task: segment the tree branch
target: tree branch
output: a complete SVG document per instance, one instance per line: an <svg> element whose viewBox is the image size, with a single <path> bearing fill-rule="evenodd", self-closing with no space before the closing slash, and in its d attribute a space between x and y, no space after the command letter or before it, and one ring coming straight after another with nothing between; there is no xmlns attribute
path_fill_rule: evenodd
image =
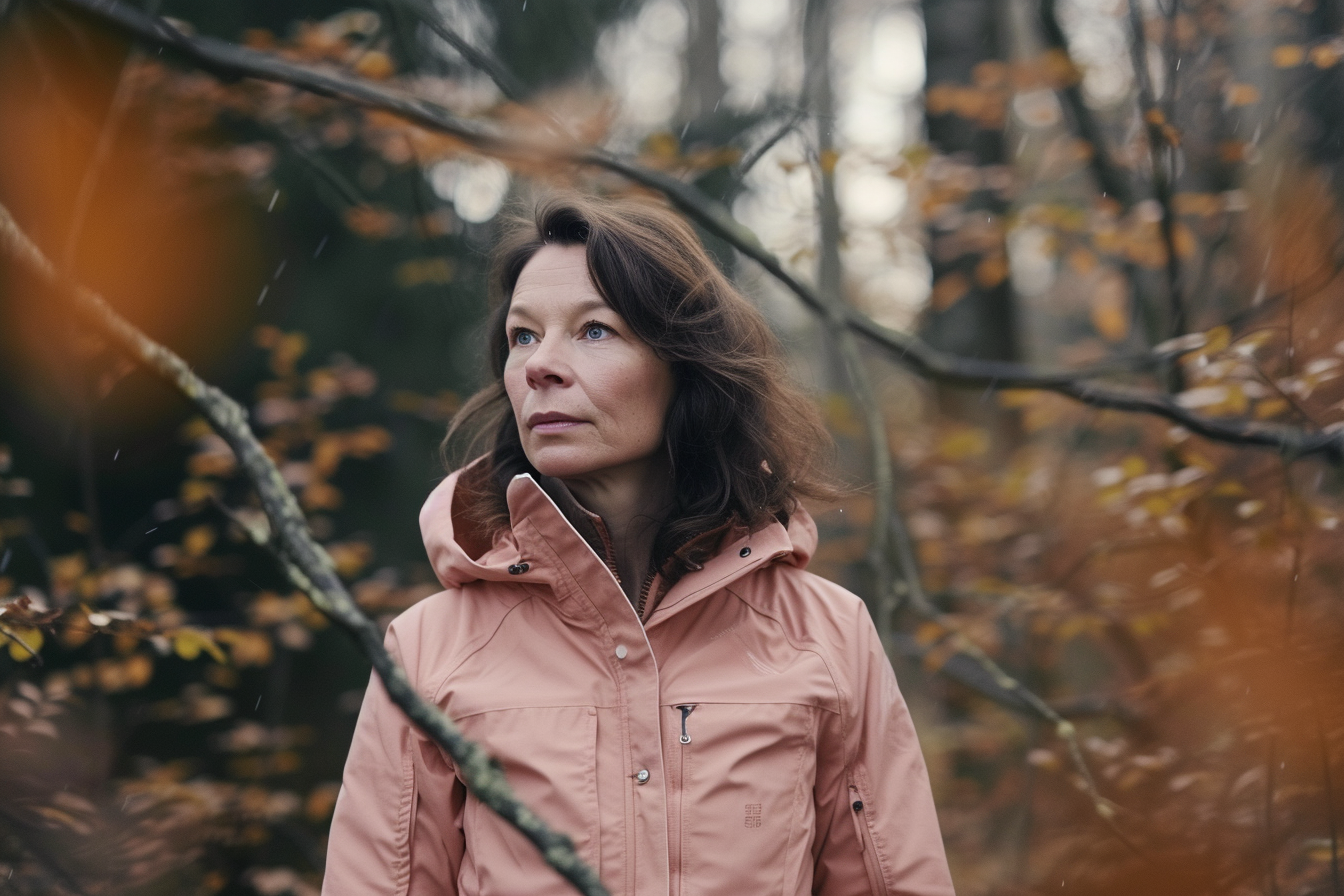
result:
<svg viewBox="0 0 1344 896"><path fill-rule="evenodd" d="M1161 209L1160 228L1166 252L1166 270L1171 310L1167 335L1173 337L1184 333L1187 323L1175 237L1175 215L1173 201L1174 156L1177 150L1173 127L1156 101L1149 70L1143 16L1138 0L1128 0L1128 15L1131 33L1131 53L1136 82L1140 114L1145 124L1151 157L1154 196ZM1168 83L1164 89L1174 98L1174 84ZM1175 29L1174 20L1167 23L1168 30ZM1174 11L1177 0L1172 0Z"/></svg>
<svg viewBox="0 0 1344 896"><path fill-rule="evenodd" d="M594 871L580 859L569 837L551 830L515 796L502 773L482 747L465 738L450 719L420 695L386 649L378 626L362 613L340 579L329 555L313 538L293 494L249 426L245 410L225 393L198 377L179 356L150 339L114 311L99 294L64 280L50 260L27 238L5 208L0 205L0 254L7 255L48 287L70 298L75 309L126 355L180 391L201 410L218 434L228 443L259 496L289 574L323 613L350 632L371 662L391 698L423 733L445 749L460 770L471 793L520 831L538 849L545 861L584 895L606 896L607 892Z"/></svg>
<svg viewBox="0 0 1344 896"><path fill-rule="evenodd" d="M1103 194L1114 199L1127 211L1133 204L1133 190L1129 178L1116 164L1109 151L1104 134L1091 109L1085 102L1078 79L1074 77L1066 84L1057 89L1080 137L1089 143L1092 149L1089 164ZM1055 0L1041 0L1040 13L1042 27L1047 46L1064 57L1071 72L1076 72L1065 34L1058 18Z"/></svg>
<svg viewBox="0 0 1344 896"><path fill-rule="evenodd" d="M426 0L389 0L405 7L411 11L435 34L456 50L469 64L483 72L492 80L506 98L515 102L521 102L528 92L526 87L497 59L473 46L450 27L434 5Z"/></svg>
<svg viewBox="0 0 1344 896"><path fill-rule="evenodd" d="M779 259L761 245L753 232L735 220L723 206L708 199L695 186L596 147L587 147L549 133L543 141L508 136L489 124L462 119L437 104L333 70L287 62L277 56L208 37L186 35L162 18L152 17L117 0L60 0L120 29L134 37L173 50L200 67L227 78L254 77L393 113L413 123L456 136L481 151L507 158L540 158L604 169L659 192L696 223L760 265L818 315L828 314L827 306L814 290L786 271ZM1182 349L1155 351L1073 371L1042 371L1018 363L957 357L938 351L914 336L889 329L850 307L842 310L845 325L886 350L895 360L921 376L952 385L993 389L1016 388L1050 391L1094 407L1154 415L1174 422L1205 438L1232 444L1271 448L1293 458L1320 455L1335 464L1344 463L1344 432L1328 433L1253 421L1212 418L1191 412L1166 394L1095 382L1093 378L1118 369L1144 368L1165 363L1181 353Z"/></svg>

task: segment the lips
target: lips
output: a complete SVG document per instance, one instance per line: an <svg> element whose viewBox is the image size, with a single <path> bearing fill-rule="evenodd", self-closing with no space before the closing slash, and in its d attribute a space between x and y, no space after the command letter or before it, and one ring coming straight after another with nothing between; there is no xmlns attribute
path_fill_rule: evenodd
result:
<svg viewBox="0 0 1344 896"><path fill-rule="evenodd" d="M563 431L586 422L580 419L558 412L547 412L545 413L535 413L529 416L526 421L529 428L536 432L546 433Z"/></svg>

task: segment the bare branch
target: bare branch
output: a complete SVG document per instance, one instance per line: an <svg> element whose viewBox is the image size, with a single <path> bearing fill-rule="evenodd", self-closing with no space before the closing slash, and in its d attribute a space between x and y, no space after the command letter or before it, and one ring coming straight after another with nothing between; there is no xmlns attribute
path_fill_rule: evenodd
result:
<svg viewBox="0 0 1344 896"><path fill-rule="evenodd" d="M1158 104L1152 86L1147 57L1147 43L1144 35L1143 16L1138 0L1129 0L1128 11L1131 34L1131 52L1138 91L1139 110L1145 124L1151 157L1154 196L1161 209L1160 228L1166 253L1166 269L1171 310L1167 336L1174 337L1183 334L1187 325L1175 236L1176 223L1173 202L1174 157L1177 150L1173 127ZM1169 82L1165 88L1174 98L1174 85ZM1174 20L1168 20L1167 27L1169 32L1175 28ZM1174 13L1177 0L1172 0Z"/></svg>
<svg viewBox="0 0 1344 896"><path fill-rule="evenodd" d="M507 99L520 103L528 92L526 87L497 59L470 44L450 27L434 5L426 0L388 0L406 7L411 11L435 34L455 49L469 64L483 72L493 81Z"/></svg>
<svg viewBox="0 0 1344 896"><path fill-rule="evenodd" d="M1074 77L1070 82L1060 87L1058 91L1079 136L1092 146L1089 164L1103 194L1116 201L1127 210L1133 203L1133 190L1128 175L1117 166L1108 148L1105 136L1091 109L1085 102L1078 79ZM1066 36L1058 19L1055 0L1042 0L1040 8L1041 23L1047 45L1066 59L1070 72L1077 72L1077 67L1073 64Z"/></svg>
<svg viewBox="0 0 1344 896"><path fill-rule="evenodd" d="M744 155L732 172L735 181L742 182L758 162L781 140L796 129L805 116L803 110L797 109L784 118L764 139Z"/></svg>
<svg viewBox="0 0 1344 896"><path fill-rule="evenodd" d="M217 433L228 443L256 491L265 510L288 573L323 613L350 632L371 662L391 698L423 733L445 749L458 767L470 792L520 831L538 849L545 861L584 895L606 896L607 892L594 871L580 859L569 837L550 829L516 797L502 773L480 746L465 738L450 719L420 695L386 649L378 626L362 613L340 579L329 555L313 538L293 494L249 426L245 410L228 395L198 377L181 358L144 335L114 311L98 293L63 280L54 265L20 229L7 210L0 205L0 253L7 255L49 288L69 297L75 310L124 353L181 392L201 410ZM257 533L245 528L254 539Z"/></svg>
<svg viewBox="0 0 1344 896"><path fill-rule="evenodd" d="M1132 849L1137 849L1116 827L1114 817L1118 807L1101 795L1081 750L1075 726L1058 711L1014 676L1009 675L993 658L960 631L956 623L933 604L924 588L913 541L899 509L892 507L892 545L900 566L904 587L900 596L916 614L934 623L945 632L943 639L956 650L950 659L961 656L980 671L979 675L959 675L959 679L975 681L974 689L1002 704L1033 713L1052 725L1056 735L1063 740L1070 759L1096 812L1119 839ZM980 681L987 676L988 682Z"/></svg>
<svg viewBox="0 0 1344 896"><path fill-rule="evenodd" d="M829 309L813 289L800 281L720 204L708 199L693 185L598 148L583 146L550 133L544 143L509 136L484 122L464 120L435 103L332 70L287 62L277 56L204 36L187 36L164 19L149 16L117 0L61 0L117 27L135 37L178 52L199 66L227 77L256 77L393 113L413 123L456 136L481 151L507 158L542 158L603 169L662 193L670 202L707 231L733 245L742 254L756 262L815 312L825 316ZM1180 353L1158 351L1073 371L1043 371L1018 363L958 357L938 351L912 335L891 330L850 307L843 310L845 325L874 342L918 375L952 385L992 389L1018 388L1050 391L1094 407L1154 415L1174 422L1205 438L1226 443L1275 449L1291 458L1320 455L1335 464L1344 463L1344 432L1322 432L1256 421L1214 418L1194 413L1166 394L1097 382L1093 378L1118 369L1145 368L1164 363Z"/></svg>

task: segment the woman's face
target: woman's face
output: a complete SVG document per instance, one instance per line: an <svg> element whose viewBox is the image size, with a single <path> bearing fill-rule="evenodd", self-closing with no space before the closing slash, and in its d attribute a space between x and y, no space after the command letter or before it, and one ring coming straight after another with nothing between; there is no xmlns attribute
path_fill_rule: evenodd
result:
<svg viewBox="0 0 1344 896"><path fill-rule="evenodd" d="M585 247L552 245L542 247L523 268L514 290L505 324L509 350L504 372L504 382L527 458L541 474L564 479L577 479L628 469L635 473L661 450L665 418L675 390L671 367L634 335L621 317L601 297L589 276Z"/></svg>

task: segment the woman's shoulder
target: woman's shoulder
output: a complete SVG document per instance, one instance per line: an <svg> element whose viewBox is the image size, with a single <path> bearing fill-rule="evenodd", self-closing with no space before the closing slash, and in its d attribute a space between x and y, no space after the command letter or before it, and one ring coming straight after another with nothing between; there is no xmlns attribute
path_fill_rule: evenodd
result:
<svg viewBox="0 0 1344 896"><path fill-rule="evenodd" d="M517 586L500 587L498 583L474 582L446 589L423 599L402 612L389 624L386 642L418 690L432 689L450 671L491 639L510 610L529 596L526 590Z"/></svg>
<svg viewBox="0 0 1344 896"><path fill-rule="evenodd" d="M774 618L791 637L817 645L841 649L853 640L857 629L871 625L868 609L862 598L835 582L802 568L787 564L777 563L763 569L731 589L759 611Z"/></svg>

